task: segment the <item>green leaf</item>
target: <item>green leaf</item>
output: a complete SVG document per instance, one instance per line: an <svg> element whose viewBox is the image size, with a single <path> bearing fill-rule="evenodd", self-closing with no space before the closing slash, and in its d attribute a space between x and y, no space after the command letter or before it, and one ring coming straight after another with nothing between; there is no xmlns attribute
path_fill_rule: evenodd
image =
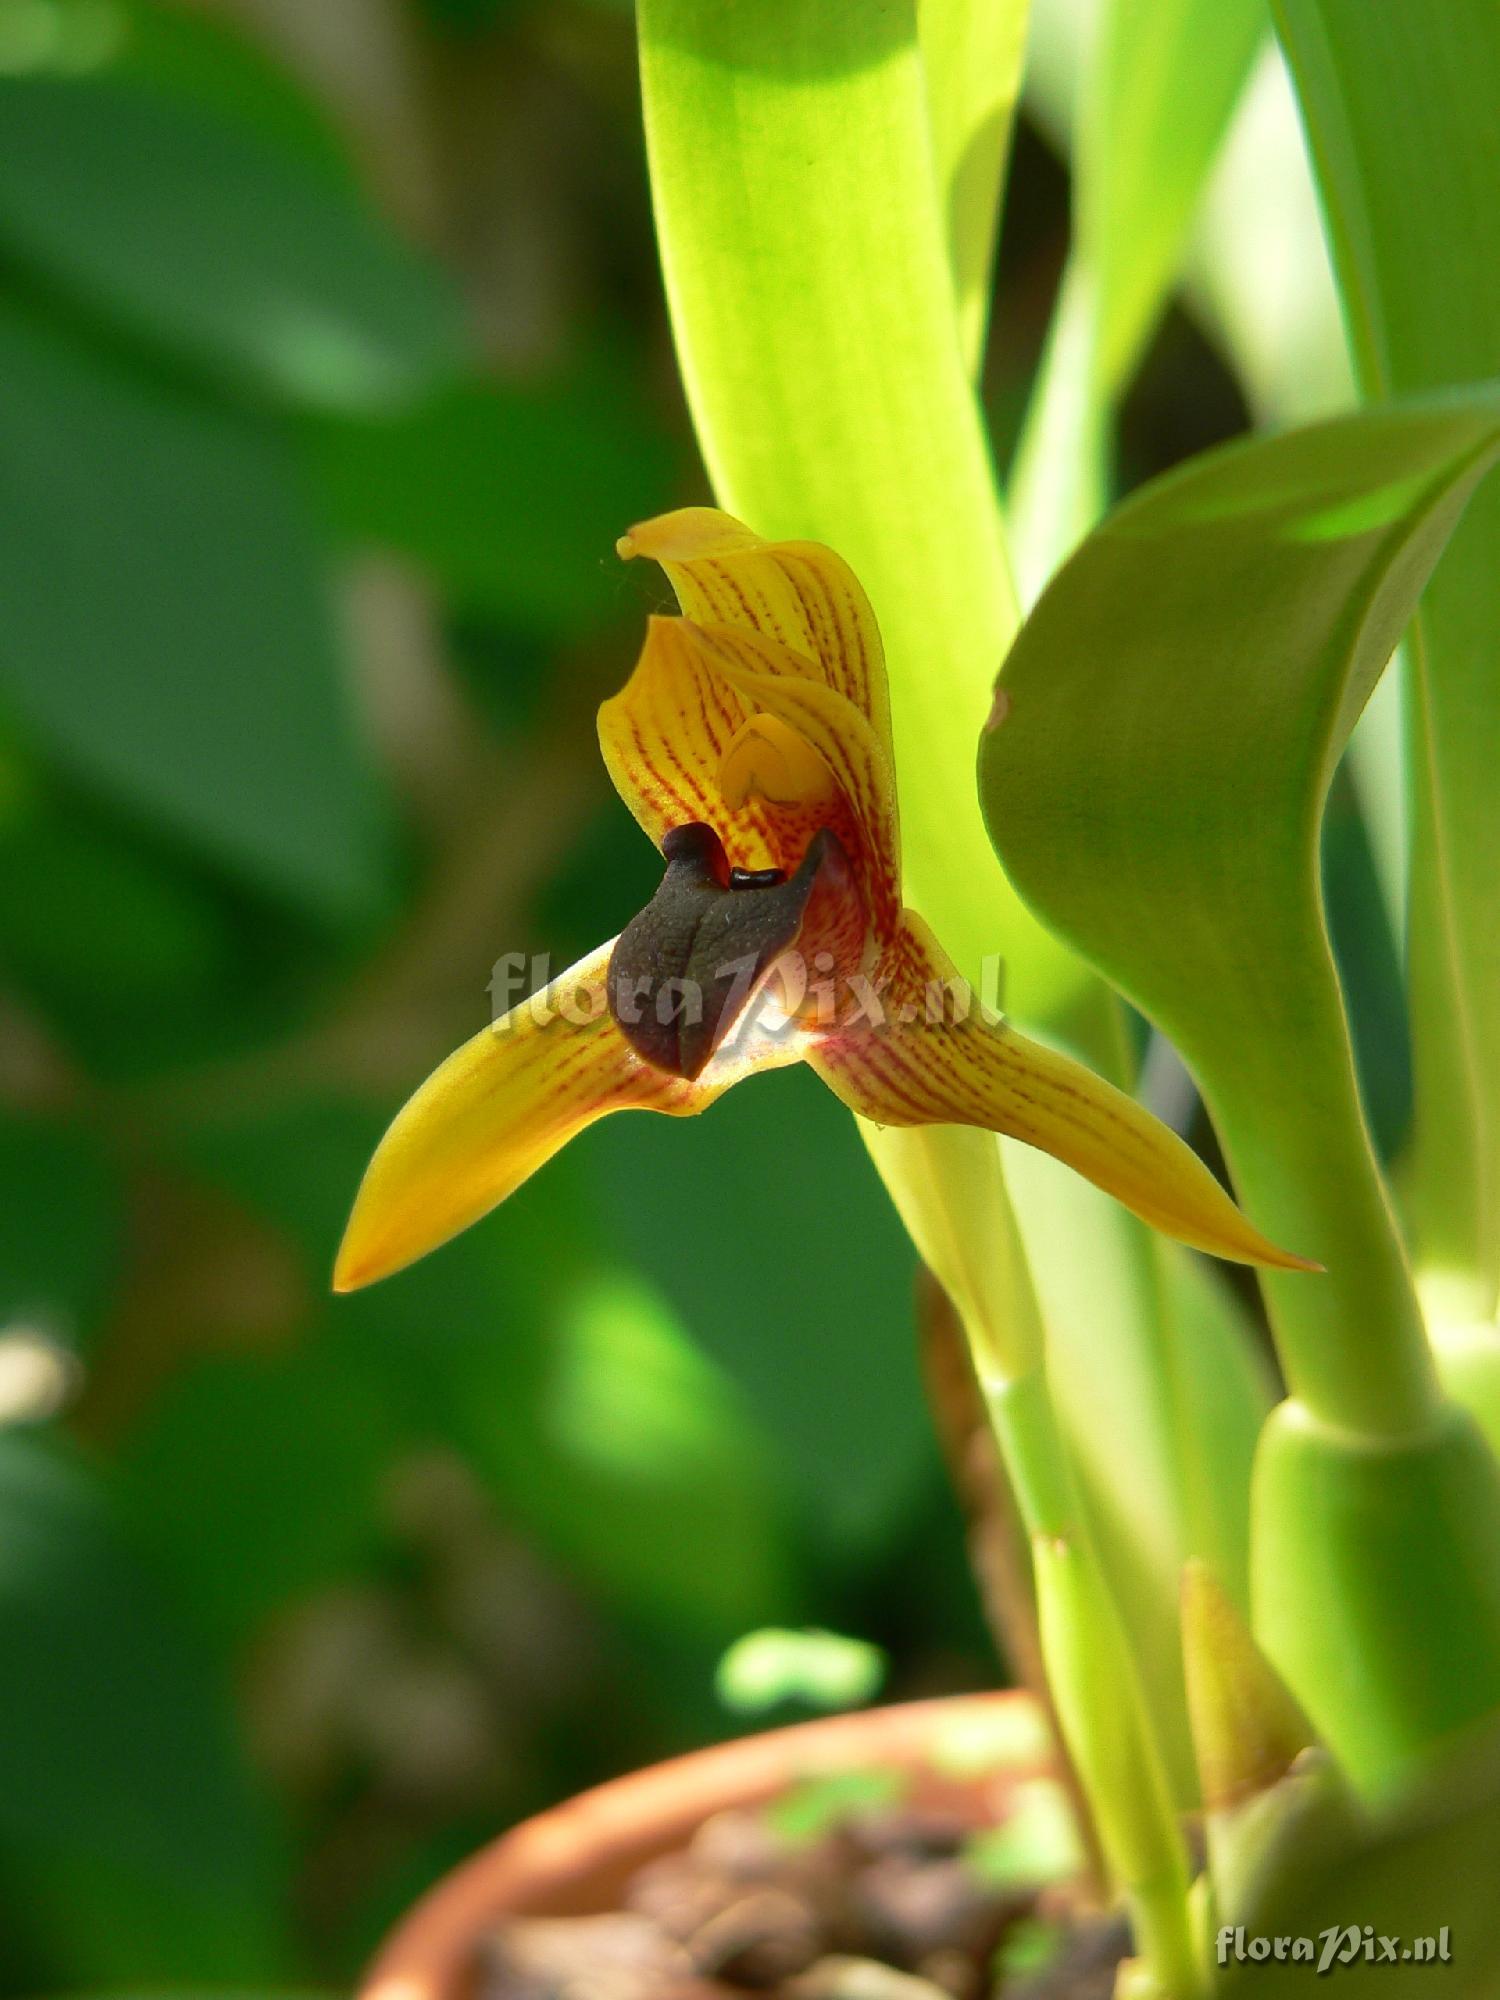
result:
<svg viewBox="0 0 1500 2000"><path fill-rule="evenodd" d="M318 408L376 408L407 401L453 369L461 349L455 306L436 277L328 175L195 104L106 75L0 78L0 119L8 138L0 163L0 244L16 259L132 334L229 382Z"/></svg>
<svg viewBox="0 0 1500 2000"><path fill-rule="evenodd" d="M341 677L324 577L288 456L275 436L237 416L96 356L51 327L8 308L0 316L0 590L7 610L0 642L0 699L20 727L70 771L197 845L256 884L342 920L368 910L380 895L381 851L374 786Z"/></svg>
<svg viewBox="0 0 1500 2000"><path fill-rule="evenodd" d="M978 373L989 310L993 256L1006 166L1025 49L1030 0L925 0L918 14L939 192L947 213L949 253L958 308L961 342L971 373Z"/></svg>
<svg viewBox="0 0 1500 2000"><path fill-rule="evenodd" d="M577 634L636 606L638 585L626 580L614 542L632 523L659 511L676 478L667 438L644 416L642 388L622 358L600 351L552 378L516 384L466 383L404 415L325 425L314 436L315 464L335 522L351 538L398 551L423 565L461 609L494 614L513 625L549 636Z"/></svg>
<svg viewBox="0 0 1500 2000"><path fill-rule="evenodd" d="M1260 422L1282 424L1312 422L1349 407L1354 395L1348 348L1298 111L1279 46L1270 40L1260 54L1205 189L1186 263L1188 304L1229 358L1251 410Z"/></svg>
<svg viewBox="0 0 1500 2000"><path fill-rule="evenodd" d="M103 1313L118 1265L123 1236L123 1200L117 1171L96 1134L34 1120L8 1117L0 1120L0 1329L15 1321L84 1349L89 1345Z"/></svg>
<svg viewBox="0 0 1500 2000"><path fill-rule="evenodd" d="M1074 137L1076 252L1093 290L1098 369L1103 382L1116 390L1128 379L1176 277L1189 225L1259 46L1267 31L1265 0L1106 0L1092 38Z"/></svg>
<svg viewBox="0 0 1500 2000"><path fill-rule="evenodd" d="M249 1357L212 1355L178 1372L122 1443L114 1471L117 1500L205 1627L228 1644L243 1642L267 1616L285 1603L350 1574L378 1541L381 1485L402 1438L395 1402L354 1356L330 1348L314 1324L291 1351Z"/></svg>
<svg viewBox="0 0 1500 2000"><path fill-rule="evenodd" d="M47 1955L60 1985L112 1978L127 1951L142 1978L191 1978L209 1963L245 1980L274 1976L280 1953L267 1832L231 1736L224 1692L113 1524L103 1498L81 1470L34 1439L0 1435L0 1712L0 1852L5 1856L5 1929Z"/></svg>
<svg viewBox="0 0 1500 2000"><path fill-rule="evenodd" d="M1278 0L1277 15L1308 127L1362 390L1370 398L1428 390L1500 373L1500 16L1489 0L1450 0L1440 9L1402 0L1371 10L1352 0ZM1500 1281L1500 941L1491 858L1500 847L1500 653L1499 488L1478 493L1425 600L1409 651L1413 842L1408 956L1418 1094L1412 1194L1417 1256L1429 1280L1450 1288L1449 1306L1479 1318L1492 1314Z"/></svg>
<svg viewBox="0 0 1500 2000"><path fill-rule="evenodd" d="M1471 397L1363 416L1215 452L1134 495L1090 538L1043 598L1001 675L1010 711L984 742L980 773L991 831L1012 875L1037 910L1120 984L1176 1041L1200 1078L1251 1214L1269 1234L1330 1267L1316 1284L1295 1274L1267 1282L1295 1392L1360 1430L1423 1405L1429 1391L1409 1286L1352 1088L1348 1038L1322 917L1317 862L1318 819L1339 752L1465 502L1500 443L1500 395L1476 391Z"/></svg>
<svg viewBox="0 0 1500 2000"><path fill-rule="evenodd" d="M1500 1630L1487 1577L1500 1556L1500 1494L1475 1440L1439 1424L1435 1376L1403 1253L1360 1111L1349 1038L1321 907L1318 832L1324 800L1345 741L1472 489L1500 450L1500 391L1491 388L1242 444L1202 458L1134 495L1089 538L1039 603L1001 675L1002 717L981 748L981 786L995 843L1032 906L1109 974L1175 1041L1198 1076L1250 1215L1275 1238L1325 1264L1325 1275L1268 1275L1263 1284L1294 1403L1270 1479L1262 1446L1257 1588L1275 1592L1273 1654L1337 1751L1350 1715L1326 1669L1340 1647L1362 1646L1369 1692L1355 1778L1376 1783L1421 1754L1429 1729L1482 1710L1500 1691ZM1358 1488L1358 1454L1387 1449L1409 1492L1405 1522L1337 1509L1333 1495ZM1455 1668L1412 1682L1390 1604L1442 1612L1449 1639L1426 1644ZM1439 1560L1417 1520L1451 1522Z"/></svg>
<svg viewBox="0 0 1500 2000"><path fill-rule="evenodd" d="M1193 216L1266 28L1265 0L1105 0L1087 36L1073 136L1074 242L1011 483L1011 526L1018 570L1030 597L1108 503L1111 410L1132 376L1179 273Z"/></svg>

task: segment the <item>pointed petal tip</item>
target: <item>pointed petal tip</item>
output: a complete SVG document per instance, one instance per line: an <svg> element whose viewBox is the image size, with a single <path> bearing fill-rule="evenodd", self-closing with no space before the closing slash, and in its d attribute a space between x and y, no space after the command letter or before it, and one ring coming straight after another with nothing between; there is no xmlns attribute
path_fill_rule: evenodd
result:
<svg viewBox="0 0 1500 2000"><path fill-rule="evenodd" d="M633 531L627 531L618 537L615 544L616 554L623 560L628 561L636 558L640 551L636 542Z"/></svg>
<svg viewBox="0 0 1500 2000"><path fill-rule="evenodd" d="M1326 1273L1326 1267L1321 1263L1280 1247L1254 1231L1255 1248L1242 1253L1243 1260L1268 1269L1317 1275Z"/></svg>
<svg viewBox="0 0 1500 2000"><path fill-rule="evenodd" d="M370 1245L360 1240L351 1221L337 1253L329 1286L333 1293L343 1295L364 1289L400 1269L404 1260L383 1256Z"/></svg>

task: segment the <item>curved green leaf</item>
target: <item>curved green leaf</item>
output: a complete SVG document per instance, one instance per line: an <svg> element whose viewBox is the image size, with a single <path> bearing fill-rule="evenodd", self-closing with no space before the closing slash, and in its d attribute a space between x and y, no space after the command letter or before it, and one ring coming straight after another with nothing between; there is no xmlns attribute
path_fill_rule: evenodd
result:
<svg viewBox="0 0 1500 2000"><path fill-rule="evenodd" d="M991 832L1012 876L1037 911L1108 973L1178 1042L1202 1084L1256 1223L1329 1267L1326 1278L1271 1279L1267 1290L1295 1390L1331 1418L1378 1433L1425 1420L1432 1393L1414 1300L1357 1104L1345 1021L1321 912L1317 859L1318 820L1337 757L1474 485L1500 448L1500 392L1488 390L1430 405L1363 415L1214 453L1141 491L1107 520L1054 581L1000 677L1009 712L981 750L982 785Z"/></svg>
<svg viewBox="0 0 1500 2000"><path fill-rule="evenodd" d="M1278 19L1306 119L1362 388L1371 397L1420 392L1500 373L1500 15L1490 0L1386 0L1375 10L1357 0L1277 0ZM1500 1283L1500 925L1496 919L1493 857L1500 848L1500 561L1500 487L1478 494L1425 600L1409 653L1413 847L1408 955L1417 1082L1417 1118L1412 1180L1415 1253L1428 1275L1470 1294L1447 1304L1482 1316L1493 1312Z"/></svg>
<svg viewBox="0 0 1500 2000"><path fill-rule="evenodd" d="M1268 1277L1265 1291L1292 1397L1258 1456L1254 1552L1258 1634L1358 1784L1380 1789L1419 1768L1436 1737L1491 1707L1500 1691L1500 1603L1489 1583L1500 1557L1500 1492L1489 1452L1441 1405L1420 1312L1358 1102L1349 1037L1321 906L1318 833L1324 799L1343 745L1473 487L1500 452L1500 388L1369 413L1216 452L1141 491L1092 535L1043 597L1001 675L1000 719L981 750L981 780L991 831L1022 893L1173 1036L1196 1071L1248 1208L1257 1223L1327 1266L1324 1276ZM1341 1693L1351 1659L1360 1659L1365 1693L1352 1709ZM1413 1673L1405 1626L1425 1620L1421 1672ZM1385 1514L1368 1506L1370 1481L1405 1498Z"/></svg>

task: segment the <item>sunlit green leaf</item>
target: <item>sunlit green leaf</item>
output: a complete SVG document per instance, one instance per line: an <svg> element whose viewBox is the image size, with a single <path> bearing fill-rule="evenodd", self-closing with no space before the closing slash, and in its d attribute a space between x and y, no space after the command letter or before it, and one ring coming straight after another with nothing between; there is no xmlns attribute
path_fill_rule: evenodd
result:
<svg viewBox="0 0 1500 2000"><path fill-rule="evenodd" d="M1108 503L1112 407L1127 385L1177 278L1197 204L1266 27L1265 0L1107 0L1078 24L1073 55L1081 70L1072 125L1074 241L1012 480L1011 525L1017 565L1028 598Z"/></svg>
<svg viewBox="0 0 1500 2000"><path fill-rule="evenodd" d="M1368 414L1215 452L1142 490L1099 527L1044 595L1002 674L999 719L981 749L981 783L992 833L1022 893L1175 1039L1199 1079L1251 1217L1327 1271L1262 1280L1290 1387L1299 1400L1260 1457L1256 1598L1276 1629L1261 1636L1358 1782L1384 1785L1423 1755L1431 1735L1486 1710L1500 1675L1500 1608L1490 1582L1500 1518L1492 1466L1464 1427L1441 1421L1425 1331L1358 1103L1349 1038L1320 903L1318 832L1324 798L1346 739L1472 489L1500 450L1500 391L1487 390ZM1396 1601L1424 1607L1432 1660L1454 1665L1413 1679L1386 1607ZM1360 1509L1360 1452L1378 1443L1393 1453L1381 1476L1403 1506L1381 1520ZM1359 1714L1340 1703L1335 1661L1360 1646L1367 1692ZM1434 1562L1427 1541L1440 1531L1468 1554L1458 1563ZM1323 1533L1305 1534L1314 1503Z"/></svg>
<svg viewBox="0 0 1500 2000"><path fill-rule="evenodd" d="M1277 16L1308 126L1362 389L1371 398L1426 390L1500 374L1500 15L1488 0L1446 0L1442 8L1398 0L1372 10L1353 0L1278 0ZM1467 1306L1477 1317L1493 1309L1500 1280L1500 927L1495 923L1493 854L1500 849L1500 670L1494 636L1500 628L1500 489L1479 492L1425 600L1410 650L1414 843L1408 956L1417 1078L1417 1117L1413 1190L1418 1258L1434 1276L1474 1288Z"/></svg>
<svg viewBox="0 0 1500 2000"><path fill-rule="evenodd" d="M1382 1328L1401 1293L1398 1250L1382 1208L1349 1088L1349 1047L1319 906L1316 833L1336 757L1464 503L1500 441L1500 396L1476 392L1471 398L1366 416L1231 448L1202 459L1133 496L1090 539L1040 603L1001 677L1009 710L982 747L982 782L991 829L1014 877L1039 910L1110 973L1179 1043L1207 1093L1251 1213L1271 1234L1331 1266L1325 1280L1271 1279L1269 1295L1289 1315L1345 1311L1345 1324Z"/></svg>
<svg viewBox="0 0 1500 2000"><path fill-rule="evenodd" d="M454 366L460 346L454 305L437 278L334 181L197 105L108 76L0 78L0 120L8 136L0 166L0 241L11 255L136 334L223 377L317 407L366 408L407 400Z"/></svg>
<svg viewBox="0 0 1500 2000"><path fill-rule="evenodd" d="M0 593L7 609L0 639L0 700L20 729L68 769L262 885L338 917L368 910L379 895L381 858L376 795L340 672L325 579L289 460L276 438L242 419L98 357L48 325L8 309L0 322Z"/></svg>
<svg viewBox="0 0 1500 2000"><path fill-rule="evenodd" d="M1030 0L924 0L918 14L939 192L947 214L949 251L965 356L972 371L977 368L983 350L1001 198L1030 12Z"/></svg>

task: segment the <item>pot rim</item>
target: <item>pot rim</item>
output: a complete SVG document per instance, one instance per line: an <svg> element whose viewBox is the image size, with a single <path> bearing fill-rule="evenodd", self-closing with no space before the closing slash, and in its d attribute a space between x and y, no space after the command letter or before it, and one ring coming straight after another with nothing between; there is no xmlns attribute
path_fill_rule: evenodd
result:
<svg viewBox="0 0 1500 2000"><path fill-rule="evenodd" d="M822 1718L726 1742L615 1778L521 1823L485 1846L441 1880L402 1919L376 1956L359 1990L359 2000L456 2000L471 1969L476 1940L486 1927L505 1914L579 1908L567 1892L582 1880L617 1881L642 1862L684 1844L702 1823L724 1808L762 1804L800 1780L870 1764L941 1769L941 1738L969 1727L991 1734L999 1717L1014 1716L1016 1745L994 1754L982 1769L946 1781L950 1797L974 1800L977 1791L1008 1791L1017 1781L1050 1772L1045 1727L1031 1697L1018 1689L919 1700Z"/></svg>

